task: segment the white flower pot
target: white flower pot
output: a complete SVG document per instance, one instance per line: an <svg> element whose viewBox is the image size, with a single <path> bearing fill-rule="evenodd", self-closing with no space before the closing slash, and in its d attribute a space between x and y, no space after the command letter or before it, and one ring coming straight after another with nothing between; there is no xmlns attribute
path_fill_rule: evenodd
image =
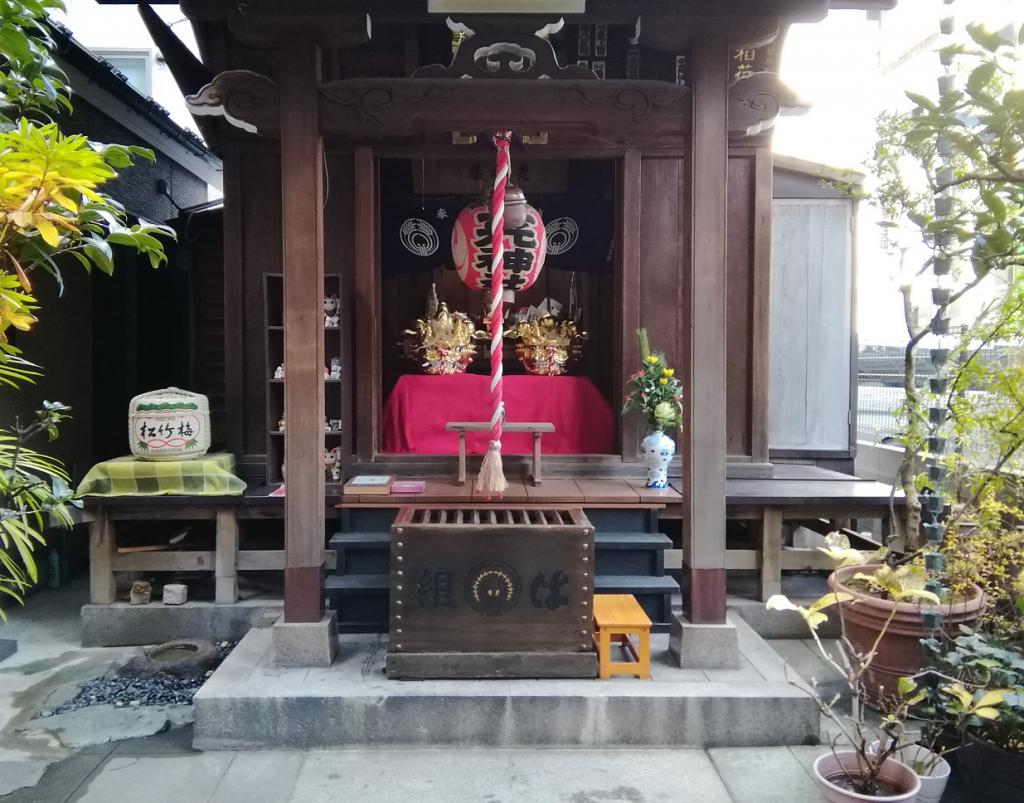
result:
<svg viewBox="0 0 1024 803"><path fill-rule="evenodd" d="M648 473L646 484L647 488L663 489L668 487L667 471L675 452L675 442L661 430L656 430L645 437L641 442L641 452L643 463Z"/></svg>
<svg viewBox="0 0 1024 803"><path fill-rule="evenodd" d="M917 773L921 783L921 788L916 799L918 803L939 803L947 785L951 772L951 767L945 759L939 758L935 761L935 753L920 745L911 745L898 750L894 757L899 761L917 772L917 768L927 765L931 765L931 769L925 774ZM880 742L874 741L869 748L869 752L878 753Z"/></svg>
<svg viewBox="0 0 1024 803"><path fill-rule="evenodd" d="M891 758L886 761L881 770L880 779L902 791L895 794L882 796L866 796L838 786L832 782L842 779L846 773L856 773L859 768L859 756L853 751L831 751L817 758L813 766L813 777L824 799L830 803L855 803L861 801L867 801L875 803L914 803L921 788L920 778L909 767Z"/></svg>

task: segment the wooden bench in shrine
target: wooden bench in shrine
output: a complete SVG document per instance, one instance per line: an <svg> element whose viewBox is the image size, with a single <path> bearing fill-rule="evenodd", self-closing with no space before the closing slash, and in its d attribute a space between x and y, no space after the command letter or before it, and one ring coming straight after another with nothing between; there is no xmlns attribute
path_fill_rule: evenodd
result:
<svg viewBox="0 0 1024 803"><path fill-rule="evenodd" d="M510 432L527 432L533 434L533 456L531 480L534 486L540 486L542 481L541 454L541 438L544 433L553 433L555 429L554 424L547 422L506 422L503 426L504 430ZM458 473L457 481L461 485L466 483L466 432L485 432L490 430L490 422L446 422L446 431L457 432L459 436Z"/></svg>

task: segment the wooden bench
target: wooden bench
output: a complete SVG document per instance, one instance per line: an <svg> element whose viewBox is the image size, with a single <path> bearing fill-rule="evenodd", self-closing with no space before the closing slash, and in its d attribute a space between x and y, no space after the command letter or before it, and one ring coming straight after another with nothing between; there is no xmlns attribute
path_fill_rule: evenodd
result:
<svg viewBox="0 0 1024 803"><path fill-rule="evenodd" d="M594 640L598 652L599 666L599 678L606 679L614 675L635 675L641 679L650 679L650 633L651 621L633 596L628 594L611 595L595 593L593 602ZM624 662L611 660L611 643L614 641L622 645L633 660ZM639 647L634 647L630 637L631 633L638 636Z"/></svg>
<svg viewBox="0 0 1024 803"><path fill-rule="evenodd" d="M750 521L756 540L753 549L727 549L726 554L726 570L757 570L759 577L758 597L763 601L782 592L782 571L811 570L829 571L835 567L831 559L816 549L784 547L783 536L784 524L809 526L823 532L847 528L854 519L882 519L884 535L887 531L892 488L881 483L810 466L777 464L772 479L728 479L726 485L727 519ZM897 492L891 503L899 509L906 503L901 492Z"/></svg>
<svg viewBox="0 0 1024 803"><path fill-rule="evenodd" d="M216 602L220 605L238 602L238 571L279 571L285 569L285 549L239 549L239 519L284 519L283 497L263 497L134 496L129 497L86 497L83 519L89 526L90 578L90 602L94 604L112 604L117 598L116 572L213 572ZM169 521L213 521L215 529L214 549L178 549L168 543L159 549L117 548L117 522ZM333 551L324 551L325 566L333 568L335 557Z"/></svg>
<svg viewBox="0 0 1024 803"><path fill-rule="evenodd" d="M542 481L541 464L541 438L543 433L553 433L555 429L554 424L547 422L506 422L502 428L507 432L528 432L533 434L533 459L531 480L534 486L540 486ZM457 432L459 436L458 473L457 481L462 486L466 481L466 432L485 432L490 430L490 424L486 422L446 422L446 431Z"/></svg>

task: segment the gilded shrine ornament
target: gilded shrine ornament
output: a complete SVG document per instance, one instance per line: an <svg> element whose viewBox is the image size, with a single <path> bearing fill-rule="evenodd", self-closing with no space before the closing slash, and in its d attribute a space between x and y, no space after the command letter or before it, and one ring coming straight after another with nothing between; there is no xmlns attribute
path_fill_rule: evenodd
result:
<svg viewBox="0 0 1024 803"><path fill-rule="evenodd" d="M529 373L537 375L559 376L566 373L572 362L579 358L582 352L582 343L588 337L587 333L578 331L575 321L557 321L550 315L537 320L521 322L508 332L506 336L511 340L516 341L516 355Z"/></svg>
<svg viewBox="0 0 1024 803"><path fill-rule="evenodd" d="M426 373L436 375L450 375L464 373L476 354L475 339L486 339L485 333L476 331L472 320L462 312L450 312L446 303L441 302L435 315L424 320L417 320L413 328L404 331L404 342L410 353L423 360L422 365Z"/></svg>

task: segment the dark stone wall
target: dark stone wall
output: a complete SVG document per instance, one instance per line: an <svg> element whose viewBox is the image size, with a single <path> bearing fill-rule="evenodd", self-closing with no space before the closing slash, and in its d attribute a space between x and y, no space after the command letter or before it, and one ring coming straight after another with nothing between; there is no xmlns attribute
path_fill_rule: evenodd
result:
<svg viewBox="0 0 1024 803"><path fill-rule="evenodd" d="M132 168L123 171L120 177L106 185L105 190L123 205L131 215L153 222L163 223L176 217L178 211L168 198L157 193L157 183L161 178L167 182L170 193L178 207L189 207L207 201L207 191L205 182L188 171L102 112L79 98L75 102L75 110L64 126L64 131L84 134L94 141L148 147L156 153L156 163L138 160ZM167 147L180 147L168 136Z"/></svg>

